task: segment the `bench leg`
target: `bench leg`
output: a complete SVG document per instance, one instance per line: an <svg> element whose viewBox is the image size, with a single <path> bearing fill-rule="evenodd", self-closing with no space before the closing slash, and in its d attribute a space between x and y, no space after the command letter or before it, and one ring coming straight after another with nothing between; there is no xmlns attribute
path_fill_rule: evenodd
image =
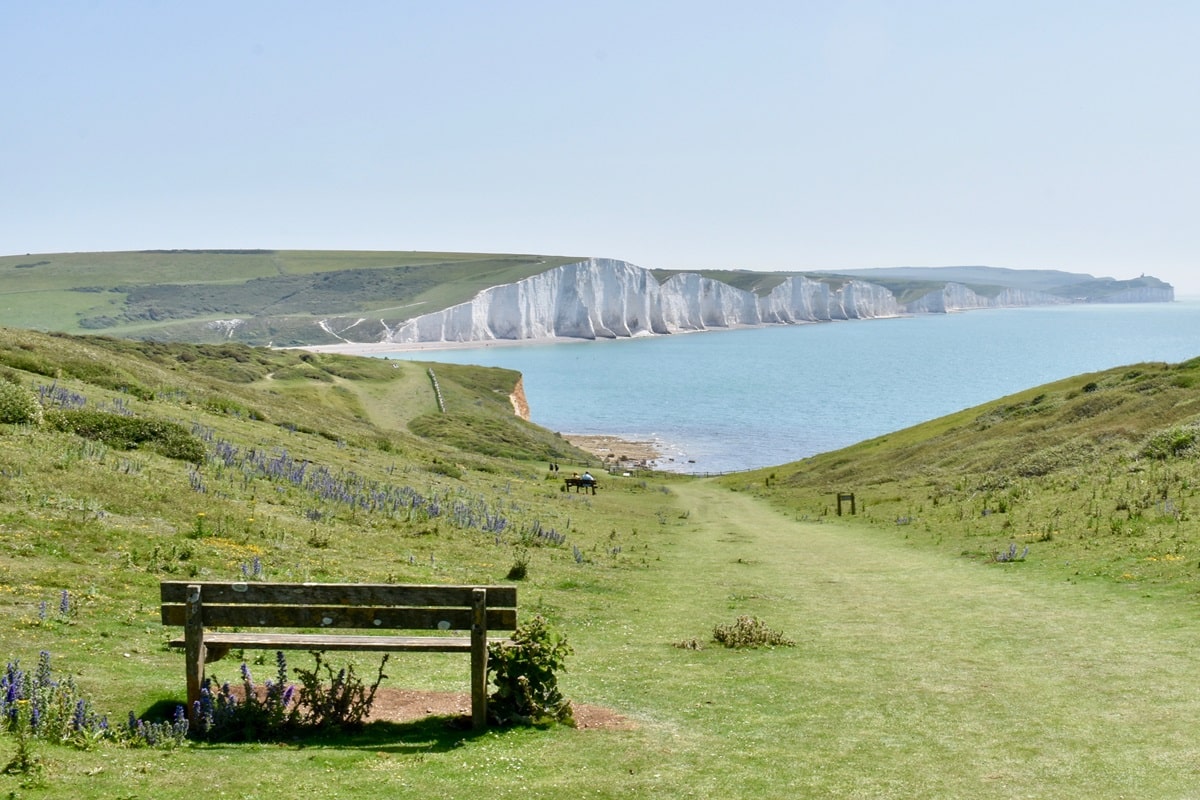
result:
<svg viewBox="0 0 1200 800"><path fill-rule="evenodd" d="M473 621L471 633L471 681L472 703L472 727L476 730L484 730L487 726L487 630L486 607L486 589L474 588L472 595L472 607Z"/></svg>
<svg viewBox="0 0 1200 800"><path fill-rule="evenodd" d="M195 710L199 700L204 678L205 646L203 640L203 624L200 585L189 585L187 589L185 627L185 669L187 692L187 702L186 713L190 722L195 723Z"/></svg>

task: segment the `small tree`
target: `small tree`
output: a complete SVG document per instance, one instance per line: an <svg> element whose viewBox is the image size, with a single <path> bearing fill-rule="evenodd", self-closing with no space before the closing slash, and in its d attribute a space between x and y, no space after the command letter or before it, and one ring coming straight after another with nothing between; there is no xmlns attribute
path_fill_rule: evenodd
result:
<svg viewBox="0 0 1200 800"><path fill-rule="evenodd" d="M565 638L551 631L541 614L518 627L510 642L489 645L489 672L496 691L489 697L489 714L496 723L502 725L551 725L555 723L575 724L570 702L562 696L557 684L557 671L565 671L565 658L573 653Z"/></svg>

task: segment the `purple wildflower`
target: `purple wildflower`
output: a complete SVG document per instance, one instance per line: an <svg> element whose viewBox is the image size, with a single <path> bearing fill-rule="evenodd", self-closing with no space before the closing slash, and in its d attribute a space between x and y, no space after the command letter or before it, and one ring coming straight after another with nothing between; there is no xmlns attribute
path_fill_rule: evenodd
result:
<svg viewBox="0 0 1200 800"><path fill-rule="evenodd" d="M87 726L88 715L87 710L87 704L85 700L81 698L77 702L72 716L71 727L73 731L83 731Z"/></svg>

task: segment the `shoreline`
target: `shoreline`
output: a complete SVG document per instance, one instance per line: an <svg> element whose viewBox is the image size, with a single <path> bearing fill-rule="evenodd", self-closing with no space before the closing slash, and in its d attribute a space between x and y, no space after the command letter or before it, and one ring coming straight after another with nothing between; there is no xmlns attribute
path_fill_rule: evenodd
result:
<svg viewBox="0 0 1200 800"><path fill-rule="evenodd" d="M657 469L666 458L659 443L652 440L633 438L609 434L584 434L560 432L561 437L572 445L598 459L604 468L628 468ZM535 339L507 340L494 340L483 342L387 343L349 343L303 346L283 349L300 349L312 352L369 356L390 353L432 352L493 347L510 347L534 344L556 344L579 343L592 341L568 337L544 337ZM528 421L530 417L528 402L525 398L522 380L519 380L510 398L515 415Z"/></svg>
<svg viewBox="0 0 1200 800"><path fill-rule="evenodd" d="M533 345L570 344L592 344L602 342L628 341L638 339L716 333L772 327L787 327L840 322L845 320L813 321L803 320L789 323L768 323L736 324L723 327L677 330L666 333L640 333L630 336L623 336L587 338L564 336L548 336L517 339L492 339L488 340L390 343L378 342L344 342L320 345L303 345L284 347L278 349L298 349L316 352L350 355L374 355L382 353L405 353L516 347ZM910 315L898 315L867 318L872 319L892 319Z"/></svg>
<svg viewBox="0 0 1200 800"><path fill-rule="evenodd" d="M329 353L347 355L374 355L392 353L436 352L440 351L478 349L545 344L585 343L595 341L570 337L542 337L526 339L504 339L477 341L447 342L395 343L372 342L368 343L350 342L320 345L303 345L279 349L297 349L320 353Z"/></svg>
<svg viewBox="0 0 1200 800"><path fill-rule="evenodd" d="M599 459L605 467L656 468L663 457L656 442L645 440L635 440L607 434L583 434L561 433L562 438L572 445L591 454Z"/></svg>

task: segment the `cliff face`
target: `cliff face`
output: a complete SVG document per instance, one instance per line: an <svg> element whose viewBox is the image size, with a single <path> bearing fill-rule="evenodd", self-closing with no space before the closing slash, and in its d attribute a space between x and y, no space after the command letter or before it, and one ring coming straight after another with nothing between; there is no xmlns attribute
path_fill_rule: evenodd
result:
<svg viewBox="0 0 1200 800"><path fill-rule="evenodd" d="M976 293L968 287L958 283L947 283L940 291L932 292L906 305L905 309L911 313L946 313L956 311L986 308L1013 307L1060 304L1068 302L1061 297L1038 291L1006 288L994 297L985 297Z"/></svg>
<svg viewBox="0 0 1200 800"><path fill-rule="evenodd" d="M618 260L590 259L553 269L518 282L485 289L468 302L412 319L386 331L381 341L398 343L465 342L563 337L587 339L632 337L745 326L891 317L909 313L938 313L981 308L1066 303L1063 298L1036 291L1006 288L994 297L983 297L964 285L954 282L904 305L885 287L857 279L829 283L791 276L763 297L693 273L674 275L660 285L650 271ZM1149 296L1157 290L1142 289L1118 302L1170 300L1174 297Z"/></svg>
<svg viewBox="0 0 1200 800"><path fill-rule="evenodd" d="M492 287L481 292L469 302L409 320L385 334L384 342L459 342L504 339L513 340L552 337L595 339L671 333L664 321L660 287L650 272L619 261L596 259L556 268L515 283Z"/></svg>
<svg viewBox="0 0 1200 800"><path fill-rule="evenodd" d="M1108 303L1170 302L1174 301L1174 290L1170 287L1138 287L1124 290L1113 294L1102 301Z"/></svg>

